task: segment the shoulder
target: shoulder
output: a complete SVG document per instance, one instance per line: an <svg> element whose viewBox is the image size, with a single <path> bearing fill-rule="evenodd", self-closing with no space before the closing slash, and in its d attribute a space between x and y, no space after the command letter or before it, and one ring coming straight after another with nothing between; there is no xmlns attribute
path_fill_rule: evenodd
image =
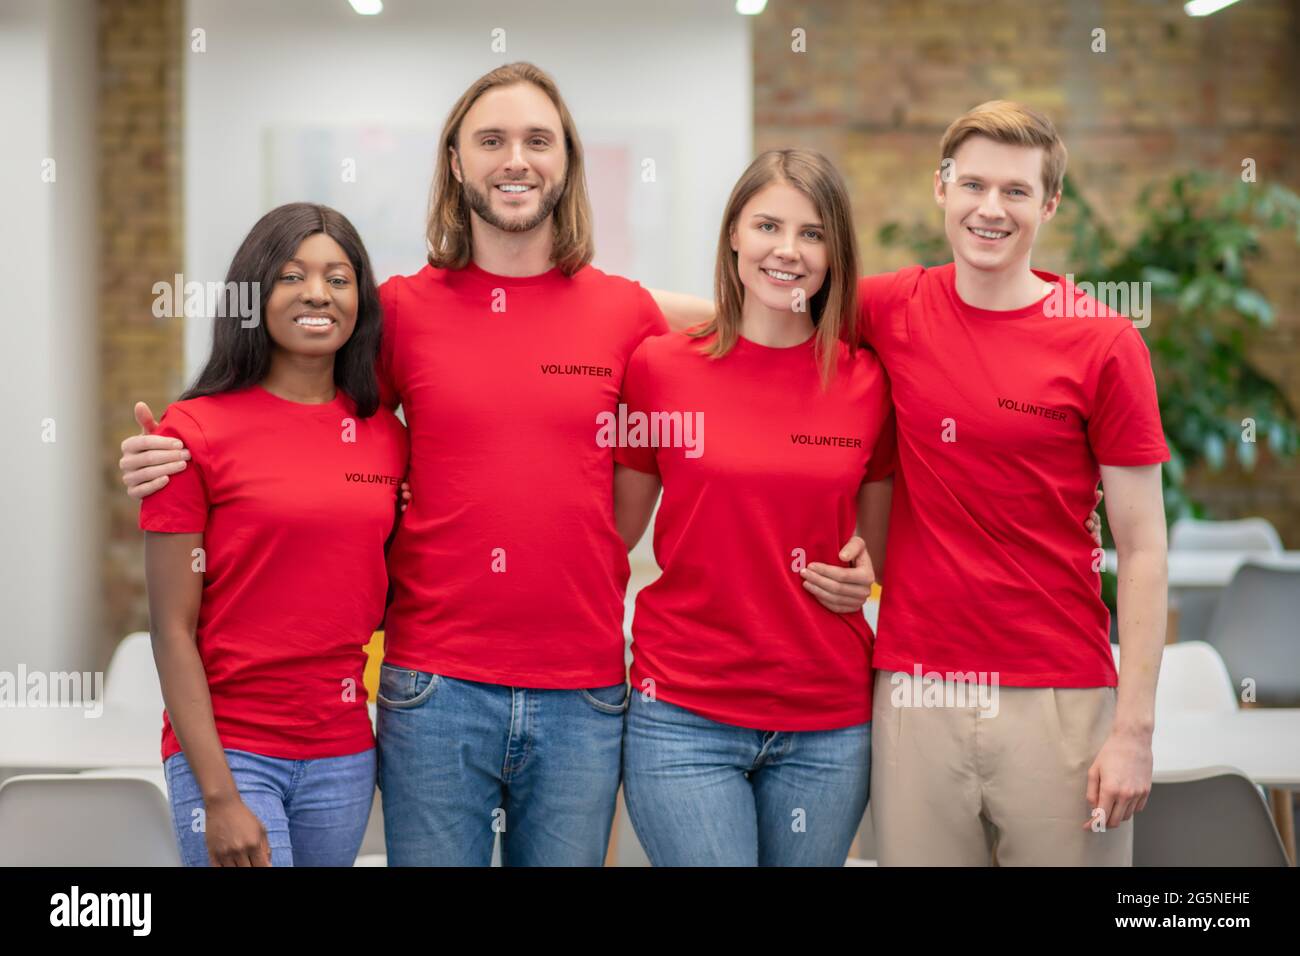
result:
<svg viewBox="0 0 1300 956"><path fill-rule="evenodd" d="M1053 284L1053 291L1048 295L1043 307L1044 315L1070 330L1073 341L1080 346L1105 354L1115 347L1146 347L1140 333L1132 320L1119 309L1141 305L1127 302L1128 283L1094 285L1088 282L1075 283L1072 275L1063 276L1036 270L1037 275Z"/></svg>
<svg viewBox="0 0 1300 956"><path fill-rule="evenodd" d="M608 273L588 264L568 278L575 288L601 295L618 303L641 305L647 300L654 301L648 290L637 281L623 276Z"/></svg>
<svg viewBox="0 0 1300 956"><path fill-rule="evenodd" d="M436 268L427 264L416 272L405 275L394 275L379 285L379 294L381 301L385 306L398 305L408 296L423 296L447 287L448 281L448 270Z"/></svg>
<svg viewBox="0 0 1300 956"><path fill-rule="evenodd" d="M700 356L700 348L708 340L693 337L681 331L669 331L662 334L649 336L642 340L633 355L641 355L642 360L652 365L660 365L666 363L676 363Z"/></svg>
<svg viewBox="0 0 1300 956"><path fill-rule="evenodd" d="M953 268L950 263L946 266L928 268L918 265L909 266L899 270L865 276L859 279L858 290L863 305L879 306L910 297L924 281L933 281L939 278L941 270Z"/></svg>

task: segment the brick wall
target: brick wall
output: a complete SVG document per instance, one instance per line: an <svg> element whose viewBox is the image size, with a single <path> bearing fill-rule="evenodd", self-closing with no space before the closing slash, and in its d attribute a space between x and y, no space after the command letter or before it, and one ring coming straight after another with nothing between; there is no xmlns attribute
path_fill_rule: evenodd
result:
<svg viewBox="0 0 1300 956"><path fill-rule="evenodd" d="M101 478L104 512L108 515L107 548L104 569L106 629L113 643L130 631L148 628L138 504L126 496L119 476L120 440L137 430L131 413L134 400L146 400L157 415L179 393L183 383L182 328L180 319L157 319L152 316L153 284L182 271L183 253L181 185L182 59L185 49L183 0L98 0L99 100L98 104L99 176L99 318L101 337Z"/></svg>
<svg viewBox="0 0 1300 956"><path fill-rule="evenodd" d="M1021 99L1050 113L1071 150L1069 174L1121 237L1133 235L1133 203L1142 186L1182 170L1205 167L1239 175L1242 157L1257 159L1259 182L1278 181L1300 192L1300 4L1292 0L1249 0L1209 18L1188 18L1180 0L871 0L773 0L753 24L755 149L801 145L826 152L845 175L853 198L865 271L882 271L908 264L907 252L881 249L875 238L879 225L890 220L942 225L929 191L940 138L950 120L985 99ZM1220 519L1258 513L1274 521L1288 546L1300 549L1300 467L1271 461L1263 450L1259 467L1249 476L1238 469L1192 476L1191 491ZM1295 269L1296 244L1270 240L1269 257L1252 275L1278 311L1278 328L1259 339L1253 356L1300 410L1300 270ZM1066 235L1049 227L1041 234L1034 264L1053 271L1068 272ZM806 53L792 52L792 29L805 30ZM1106 53L1091 51L1095 28L1105 29Z"/></svg>

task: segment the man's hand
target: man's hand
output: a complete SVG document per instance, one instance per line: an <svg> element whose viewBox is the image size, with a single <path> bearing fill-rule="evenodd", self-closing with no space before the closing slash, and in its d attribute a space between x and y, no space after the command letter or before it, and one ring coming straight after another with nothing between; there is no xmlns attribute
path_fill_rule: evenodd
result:
<svg viewBox="0 0 1300 956"><path fill-rule="evenodd" d="M400 485L400 494L401 500L400 509L403 513L407 508L412 498L409 481L403 480Z"/></svg>
<svg viewBox="0 0 1300 956"><path fill-rule="evenodd" d="M121 444L122 457L119 463L123 481L131 498L142 499L168 484L168 476L184 469L190 454L179 439L152 434L159 428L147 403L137 402L134 408L134 415L141 428L141 434L126 438Z"/></svg>
<svg viewBox="0 0 1300 956"><path fill-rule="evenodd" d="M1085 527L1093 536L1098 547L1102 547L1101 520L1099 514L1095 509L1101 502L1103 496L1103 492L1099 487L1096 491L1096 503L1093 510L1085 522Z"/></svg>
<svg viewBox="0 0 1300 956"><path fill-rule="evenodd" d="M1145 807L1151 788L1153 760L1150 733L1113 730L1107 738L1089 770L1086 797L1090 808L1099 808L1103 812L1102 823L1109 829L1123 823ZM1094 820L1090 817L1084 824L1085 829L1092 827Z"/></svg>
<svg viewBox="0 0 1300 956"><path fill-rule="evenodd" d="M851 567L840 567L814 562L809 564L801 573L804 588L816 597L818 601L833 612L843 614L859 612L870 595L875 573L864 541L861 537L855 536L848 541L839 554L840 560L851 563Z"/></svg>

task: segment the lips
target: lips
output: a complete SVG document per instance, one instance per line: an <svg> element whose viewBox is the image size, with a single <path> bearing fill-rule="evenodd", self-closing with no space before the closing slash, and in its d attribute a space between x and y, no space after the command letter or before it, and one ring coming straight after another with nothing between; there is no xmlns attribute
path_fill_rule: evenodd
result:
<svg viewBox="0 0 1300 956"><path fill-rule="evenodd" d="M500 183L495 186L496 190L508 196L522 196L537 188L531 184L510 182L512 183Z"/></svg>
<svg viewBox="0 0 1300 956"><path fill-rule="evenodd" d="M967 230L975 237L983 242L993 243L998 242L1008 237L1011 233L1007 230L993 229L986 229L979 227L966 226Z"/></svg>
<svg viewBox="0 0 1300 956"><path fill-rule="evenodd" d="M781 270L777 270L760 267L760 271L774 281L781 283L790 283L802 278L804 274Z"/></svg>

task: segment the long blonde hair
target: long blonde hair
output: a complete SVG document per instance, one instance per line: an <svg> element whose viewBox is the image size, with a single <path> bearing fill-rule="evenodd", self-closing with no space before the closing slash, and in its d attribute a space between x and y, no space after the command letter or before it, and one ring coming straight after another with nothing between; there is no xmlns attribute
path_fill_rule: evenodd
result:
<svg viewBox="0 0 1300 956"><path fill-rule="evenodd" d="M554 235L552 257L557 267L566 275L571 275L592 261L594 253L592 219L586 181L582 147L574 121L552 78L541 69L528 62L516 62L499 67L481 76L461 95L446 119L439 142L441 146L430 196L426 235L429 263L438 268L459 269L468 264L472 256L469 207L451 168L450 151L456 148L461 125L467 112L481 96L493 89L525 83L534 85L547 95L559 113L566 144L566 176L562 194L552 214Z"/></svg>
<svg viewBox="0 0 1300 956"><path fill-rule="evenodd" d="M701 351L715 359L729 353L740 337L744 288L738 272L737 253L731 248L731 236L743 207L755 194L772 183L784 182L803 192L812 202L824 226L829 265L827 279L808 304L815 327L815 353L824 385L833 376L840 340L856 348L858 253L847 190L840 174L823 154L807 149L768 150L756 157L737 182L726 205L722 221L715 271L715 316L707 324L689 333L697 338L717 334Z"/></svg>

